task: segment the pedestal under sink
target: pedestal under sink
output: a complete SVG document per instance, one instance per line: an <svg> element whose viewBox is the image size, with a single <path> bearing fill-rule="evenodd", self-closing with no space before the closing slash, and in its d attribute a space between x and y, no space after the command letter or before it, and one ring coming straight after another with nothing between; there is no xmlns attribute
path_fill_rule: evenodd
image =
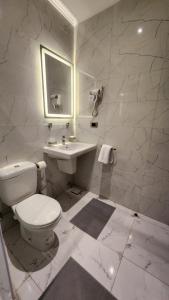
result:
<svg viewBox="0 0 169 300"><path fill-rule="evenodd" d="M45 146L43 149L44 153L47 153L49 157L57 159L59 168L62 172L70 174L74 174L76 171L76 163L77 157L96 149L97 145L96 144L92 144L76 142L69 142L64 145L60 144L55 144L51 146Z"/></svg>

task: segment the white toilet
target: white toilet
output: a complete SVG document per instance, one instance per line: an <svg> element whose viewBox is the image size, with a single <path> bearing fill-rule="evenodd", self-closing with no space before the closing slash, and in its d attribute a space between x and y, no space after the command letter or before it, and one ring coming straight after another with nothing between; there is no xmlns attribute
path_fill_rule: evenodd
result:
<svg viewBox="0 0 169 300"><path fill-rule="evenodd" d="M37 168L35 164L30 162L20 162L17 164L13 164L0 169L0 197L1 201L12 208L14 212L15 216L20 223L21 236L30 244L35 248L42 251L46 251L51 248L54 243L55 239L55 235L53 230L56 225L59 221L62 214L62 210L60 204L56 200L45 195L36 194L37 184Z"/></svg>

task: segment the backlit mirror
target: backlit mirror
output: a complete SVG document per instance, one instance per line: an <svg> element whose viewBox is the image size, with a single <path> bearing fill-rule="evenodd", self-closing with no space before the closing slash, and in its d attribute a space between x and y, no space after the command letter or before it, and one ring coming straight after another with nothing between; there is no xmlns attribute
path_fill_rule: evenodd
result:
<svg viewBox="0 0 169 300"><path fill-rule="evenodd" d="M42 72L43 84L44 108L45 117L50 118L67 118L73 116L73 65L68 61L51 51L42 46L41 47Z"/></svg>

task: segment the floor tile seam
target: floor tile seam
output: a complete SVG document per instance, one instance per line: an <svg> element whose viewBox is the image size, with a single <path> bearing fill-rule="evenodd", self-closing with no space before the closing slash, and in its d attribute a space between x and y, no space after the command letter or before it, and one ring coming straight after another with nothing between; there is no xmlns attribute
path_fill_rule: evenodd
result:
<svg viewBox="0 0 169 300"><path fill-rule="evenodd" d="M139 220L144 221L144 222L157 227L161 229L161 230L165 230L169 232L169 225L168 225L164 223L162 223L149 217L145 216L147 215L139 214L138 212L139 218ZM158 222L160 223L158 225L157 221Z"/></svg>
<svg viewBox="0 0 169 300"><path fill-rule="evenodd" d="M113 289L118 275L120 267L122 263L124 257L124 253L126 246L128 242L129 237L131 233L132 228L134 223L134 218L131 225L129 232L127 240L126 238L127 241L125 245L124 249L122 253L121 259L119 264L117 272L112 286L111 288L111 292L113 292Z"/></svg>
<svg viewBox="0 0 169 300"><path fill-rule="evenodd" d="M27 277L22 281L17 289L14 290L18 290L26 280L30 278L34 281L36 281L32 278L31 274L34 272L28 272L25 268L20 262L17 257L13 254L14 253L9 250L12 255L13 255L16 260L18 264L23 270L19 270L24 273L25 273ZM18 269L17 266L16 268ZM39 285L38 287L40 288ZM9 258L10 260L10 257ZM11 277L11 274L10 275ZM37 286L37 283L36 284Z"/></svg>
<svg viewBox="0 0 169 300"><path fill-rule="evenodd" d="M126 248L128 241L127 242L124 249L123 254L122 256L131 263L143 270L147 273L151 275L153 277L157 279L161 282L167 286L169 286L169 284L168 284L157 277L147 270L144 270L146 269L142 267L128 258L126 257L124 253L125 253ZM132 233L134 225L137 220L138 219L134 219L132 225L130 229L130 232L129 237L131 233ZM142 220L144 221L143 218Z"/></svg>
<svg viewBox="0 0 169 300"><path fill-rule="evenodd" d="M29 274L28 277L23 280L17 288L15 288L13 289L17 292L27 280L31 278L31 276Z"/></svg>
<svg viewBox="0 0 169 300"><path fill-rule="evenodd" d="M42 294L44 292L49 285L45 288L45 290L42 290L42 289L38 284L34 278L30 275L29 278L30 276L30 278L39 290L41 293Z"/></svg>
<svg viewBox="0 0 169 300"><path fill-rule="evenodd" d="M105 245L99 240L94 238L87 233L83 231L80 229L83 232L83 234L90 238L96 243L100 246L101 246L107 250L108 250L113 253L112 254L112 255L115 254L119 257L119 263L116 274L114 280L114 282L117 275L122 259L123 258L122 255L119 255L119 252L115 251L116 250L110 248L106 245ZM72 251L69 257L66 262L65 262L63 266L65 265L65 264L69 259L71 257L76 260L77 263L79 263L80 266L85 270L93 277L98 281L89 271L89 270L80 264L79 261L77 261L75 257L73 257L73 251ZM111 288L109 291L110 291L113 289ZM60 269L59 272L57 274L61 271ZM79 229L78 227L75 228L78 228Z"/></svg>
<svg viewBox="0 0 169 300"><path fill-rule="evenodd" d="M131 224L129 232L128 237L126 240L126 241L122 254L122 256L119 266L117 273L115 277L114 283L112 287L112 291L113 290L117 276L122 262L124 257L124 253L126 248L127 242L128 244L129 237L131 233L133 226L135 220L133 218L132 224Z"/></svg>
<svg viewBox="0 0 169 300"><path fill-rule="evenodd" d="M137 213L139 217L140 220L141 218L141 220L146 222L150 224L152 224L158 227L159 227L164 230L168 230L169 232L169 225L168 225L164 223L162 223L147 216L133 210L122 205L117 202L112 201L112 202L115 206L115 208L120 210L124 210L126 209L131 211L132 214ZM131 216L129 212L126 211L126 213L127 213ZM107 204L111 206L110 202L109 204L108 202ZM96 198L99 200L102 200L98 198ZM110 201L112 200L108 199L106 199ZM145 217L146 219L143 218ZM99 197L98 195L97 197Z"/></svg>
<svg viewBox="0 0 169 300"><path fill-rule="evenodd" d="M103 246L101 247L105 248L110 251L119 256L119 252L111 248L102 242L102 240L98 240L99 237L101 233L99 235L96 239L90 235L86 232L85 232L81 229L80 229L75 225L74 225L76 229L80 232L85 236L85 235L91 239L94 241L92 242L98 243L96 244ZM120 252L120 254L122 258L122 254Z"/></svg>
<svg viewBox="0 0 169 300"><path fill-rule="evenodd" d="M126 239L126 243L123 251L122 256L124 256L124 253L129 240L129 238L133 230L134 225L136 220L134 216L132 222L132 223L129 230L128 238Z"/></svg>
<svg viewBox="0 0 169 300"><path fill-rule="evenodd" d="M67 256L65 257L63 262L56 272L55 278L57 276L64 266L68 261L72 255L73 252L71 250L71 253ZM57 262L53 262L53 265L56 270L57 268Z"/></svg>
<svg viewBox="0 0 169 300"><path fill-rule="evenodd" d="M129 238L133 225L134 221L134 218L132 221L132 224L131 224L128 236L128 238L126 238L126 242L123 252L122 252L119 265L117 269L116 275L115 275L113 283L110 289L111 294L112 293L116 279L121 265L124 253L125 248ZM115 253L119 256L119 253L117 252L113 249L112 249L106 245L104 245L104 243L99 240L100 244L107 248L108 249ZM105 228L106 224L104 227L103 229ZM109 218L108 222L110 220ZM105 223L107 224L109 222ZM117 210L117 207L116 208Z"/></svg>
<svg viewBox="0 0 169 300"><path fill-rule="evenodd" d="M135 262L134 262L128 258L124 256L123 257L123 258L140 269L144 271L144 272L148 274L159 281L166 286L169 287L169 284L168 284L157 277L153 274L151 273L147 270L139 265Z"/></svg>
<svg viewBox="0 0 169 300"><path fill-rule="evenodd" d="M116 204L115 202L110 200L111 199L100 199L98 195L97 195L96 199L101 202L115 208L116 209L117 209ZM110 201L112 203L106 203L106 200Z"/></svg>
<svg viewBox="0 0 169 300"><path fill-rule="evenodd" d="M136 211L134 211L131 209L127 208L128 209L132 212L130 213L134 213L132 214L137 213L138 215L138 220L144 221L146 224L146 222L159 228L164 230L169 231L169 225L168 225L164 223L162 223L154 219L147 216ZM121 205L117 203L117 205L120 207L115 207L120 209L122 210L126 208L127 207Z"/></svg>
<svg viewBox="0 0 169 300"><path fill-rule="evenodd" d="M92 238L96 241L98 241L96 242L104 248L108 250L114 254L118 255L119 258L121 255L120 262L122 258L122 253L120 251L116 251L116 250L111 248L102 242L102 240L98 240L99 236L97 239Z"/></svg>
<svg viewBox="0 0 169 300"><path fill-rule="evenodd" d="M100 196L93 194L95 195L91 195L90 198L89 202L88 199L86 203L83 198L84 197L86 197L86 195L82 197L79 201L83 200L85 202L81 204L83 204L82 207L79 208L75 215L73 215L73 217L69 217L68 215L67 219L66 216L66 214L65 214L62 216L66 218L66 220L69 221L78 214L86 205L90 203L93 198L95 198L99 201L112 207L115 203L112 202L112 204L108 203L105 203L105 201L98 198ZM75 206L78 205L78 201L75 205ZM112 200L107 199L110 201ZM115 207L114 205L115 208L116 210L116 205Z"/></svg>
<svg viewBox="0 0 169 300"><path fill-rule="evenodd" d="M84 204L78 209L75 207L77 204L77 207L79 203L75 204L76 205L69 209L67 212L64 212L63 217L65 217L67 221L69 221L73 218L87 205L92 199L89 199L91 200L87 203L83 202L85 203L81 203ZM71 208L73 211L73 207L75 210L76 212L72 214L74 215L72 216L67 215L70 214L71 214ZM76 210L77 209L77 211Z"/></svg>
<svg viewBox="0 0 169 300"><path fill-rule="evenodd" d="M110 290L113 295L113 290L117 277L117 276L119 272L120 266L121 266L123 257L122 256L118 267L117 270L113 283Z"/></svg>
<svg viewBox="0 0 169 300"><path fill-rule="evenodd" d="M91 272L85 267L79 263L79 262L75 257L69 256L77 262L75 263L78 263L82 269L83 269L92 277L103 287L110 293L112 292L112 287L114 284L115 279L117 275L121 261L120 261L117 272L113 280L113 283L111 287L108 287L98 280L95 276L96 275L91 274Z"/></svg>
<svg viewBox="0 0 169 300"><path fill-rule="evenodd" d="M80 230L84 235L86 235L91 238L98 243L107 249L118 255L119 255L119 252L114 249L111 248L105 244L100 240L98 240L98 239L100 235L104 229L106 225L107 225L110 220L110 217L109 219L103 228L99 235L96 239L92 237L92 236L85 232L81 229L80 229L75 225L74 225L76 229ZM129 233L126 239L126 240L125 247L128 241L129 236L131 232L133 224L135 220L133 218L132 223L130 226ZM125 246L124 249L121 253L122 258L123 256L123 252L124 254ZM64 219L67 221L72 224L70 220ZM111 218L113 215L112 213L112 215Z"/></svg>
<svg viewBox="0 0 169 300"><path fill-rule="evenodd" d="M43 289L45 290L42 290L42 289L37 281L30 275L30 277L31 279L41 292L42 293L47 289L50 283Z"/></svg>
<svg viewBox="0 0 169 300"><path fill-rule="evenodd" d="M118 251L109 247L109 246L102 241L102 239L99 239L98 241L98 239L100 236L105 227L104 227L102 231L100 233L97 239L97 240L101 245L110 250L113 252L115 252L117 254L121 253L120 254L123 258L123 255L126 248L126 246L128 242L129 237L131 232L131 228L129 231L128 235L127 235L125 244L124 249L122 252L120 251ZM134 221L133 219L132 223L131 227L132 226Z"/></svg>
<svg viewBox="0 0 169 300"><path fill-rule="evenodd" d="M129 238L131 233L132 232L135 219L133 218L132 222L129 228L128 234L127 235L126 240L123 251L121 253L123 254L121 254L123 258L125 250L128 243Z"/></svg>
<svg viewBox="0 0 169 300"><path fill-rule="evenodd" d="M164 285L169 286L169 285L158 278L151 273L146 270L135 263L129 259L125 257L124 252L125 251L128 240L127 238L127 241L124 248L121 260L120 261L117 272L116 273L116 277L115 275L114 282L112 288L113 289L118 273L122 260L122 258L124 258L134 265L141 269L145 272L149 274L153 277L155 278L164 284ZM18 263L23 269L24 272L28 274L28 277L22 281L22 282L16 290L17 290L22 286L25 281L29 279L30 276L31 278L36 285L41 291L41 289L34 279L32 277L29 272L25 271L25 269L12 252L10 251L11 253L15 258ZM140 218L141 220L157 226L158 228L159 226L162 230L163 229L160 225L156 224L150 220L144 220L141 215ZM94 239L95 241L103 246L108 249L117 254L119 253L112 249L111 249L96 239ZM137 219L133 219L132 224L130 228L129 234L128 237L131 233L134 223L134 221ZM16 226L17 226L17 224L7 230L6 232L12 228ZM82 233L85 234L86 234L92 238L91 236L84 232ZM68 220L65 218L66 221L70 222L70 220ZM79 211L83 208L82 206ZM91 198L89 202L93 199ZM111 206L108 202L107 204ZM103 229L102 230L104 229L106 225L105 225ZM101 202L105 203L104 201ZM87 204L88 203L84 204L87 205ZM99 198L98 200L100 200ZM165 231L165 228L164 229Z"/></svg>

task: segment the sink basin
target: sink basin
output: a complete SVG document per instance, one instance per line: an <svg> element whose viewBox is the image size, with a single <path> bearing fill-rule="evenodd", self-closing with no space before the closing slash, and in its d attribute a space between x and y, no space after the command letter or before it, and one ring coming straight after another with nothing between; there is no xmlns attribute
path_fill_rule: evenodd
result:
<svg viewBox="0 0 169 300"><path fill-rule="evenodd" d="M60 144L56 144L51 146L45 146L43 149L44 153L46 153L51 157L58 159L62 159L67 160L75 158L79 156L95 149L96 149L97 145L95 144L91 144L76 142L72 142L74 143L69 142L64 145Z"/></svg>

